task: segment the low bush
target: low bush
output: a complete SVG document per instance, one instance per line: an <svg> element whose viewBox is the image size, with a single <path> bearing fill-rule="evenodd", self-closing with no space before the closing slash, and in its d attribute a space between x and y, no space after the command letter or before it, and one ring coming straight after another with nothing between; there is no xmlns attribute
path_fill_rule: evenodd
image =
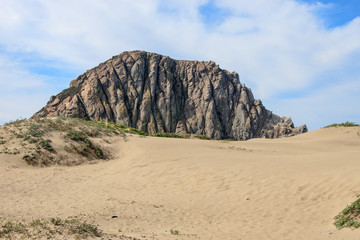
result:
<svg viewBox="0 0 360 240"><path fill-rule="evenodd" d="M179 235L180 234L179 230L175 230L171 229L170 232L172 235Z"/></svg>
<svg viewBox="0 0 360 240"><path fill-rule="evenodd" d="M335 220L334 225L339 229L346 227L353 228L359 228L360 226L360 198L349 205L348 205L348 206L336 216L334 218Z"/></svg>
<svg viewBox="0 0 360 240"><path fill-rule="evenodd" d="M69 130L66 136L72 140L84 143L85 145L81 148L83 149L76 148L76 149L80 154L84 156L88 156L90 154L89 153L93 152L97 158L104 159L105 157L103 152L100 147L97 146L93 144L87 136L83 133L78 131L71 130Z"/></svg>
<svg viewBox="0 0 360 240"><path fill-rule="evenodd" d="M348 121L344 123L338 123L340 124L335 123L324 127L324 128L335 127L349 127L360 126L360 125L353 122L350 122Z"/></svg>
<svg viewBox="0 0 360 240"><path fill-rule="evenodd" d="M211 138L206 135L194 135L194 137L202 140L210 140Z"/></svg>
<svg viewBox="0 0 360 240"><path fill-rule="evenodd" d="M99 237L103 237L104 235L108 235L108 237L115 237L108 234L104 234L97 226L75 219L67 219L63 220L59 218L51 218L50 221L46 219L36 219L28 223L8 221L0 226L0 238L13 239L52 239L56 238L60 236L69 235L79 239L79 238L83 239Z"/></svg>
<svg viewBox="0 0 360 240"><path fill-rule="evenodd" d="M42 148L49 151L53 151L54 150L52 146L50 144L51 140L41 140L40 144Z"/></svg>
<svg viewBox="0 0 360 240"><path fill-rule="evenodd" d="M158 133L154 135L152 135L150 136L159 137L174 138L184 138L183 136L172 133Z"/></svg>

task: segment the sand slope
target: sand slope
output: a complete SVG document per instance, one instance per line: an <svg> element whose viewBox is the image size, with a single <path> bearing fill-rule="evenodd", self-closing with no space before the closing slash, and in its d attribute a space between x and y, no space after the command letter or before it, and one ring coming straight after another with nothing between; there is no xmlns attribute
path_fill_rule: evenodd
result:
<svg viewBox="0 0 360 240"><path fill-rule="evenodd" d="M126 141L120 137L114 144L117 149L117 159L96 164L71 167L34 168L21 164L18 156L0 155L0 215L2 219L33 219L41 217L61 217L78 216L90 222L98 224L105 232L116 233L120 230L122 234L143 239L288 239L307 240L342 239L351 240L360 239L360 230L336 230L333 224L333 217L360 194L360 127L344 128L339 127L313 131L296 137L271 140L257 139L241 142L210 141L194 139L173 139L149 137L129 136ZM172 235L169 230L178 230L180 235Z"/></svg>

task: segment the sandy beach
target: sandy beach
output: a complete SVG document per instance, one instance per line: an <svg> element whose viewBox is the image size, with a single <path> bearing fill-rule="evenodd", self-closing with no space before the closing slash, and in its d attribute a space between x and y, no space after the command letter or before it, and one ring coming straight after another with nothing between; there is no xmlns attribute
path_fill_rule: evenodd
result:
<svg viewBox="0 0 360 240"><path fill-rule="evenodd" d="M29 220L56 217L64 218L76 216L88 222L98 225L104 232L124 235L141 239L229 239L256 240L260 239L279 240L331 240L351 240L360 239L360 230L343 229L338 231L333 224L333 217L360 195L360 127L343 128L337 127L317 130L290 138L270 139L254 139L247 141L223 141L192 139L178 139L147 137L130 135L125 139L121 137L114 138L111 145L117 152L114 159L95 164L70 167L59 166L39 168L26 165L19 155L10 155L0 154L0 220Z"/></svg>

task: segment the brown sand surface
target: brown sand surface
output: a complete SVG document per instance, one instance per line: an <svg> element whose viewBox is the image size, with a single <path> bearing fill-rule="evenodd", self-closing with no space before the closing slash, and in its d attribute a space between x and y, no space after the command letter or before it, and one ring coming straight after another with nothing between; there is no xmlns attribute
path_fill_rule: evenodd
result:
<svg viewBox="0 0 360 240"><path fill-rule="evenodd" d="M177 139L131 136L126 139L119 138L113 145L118 150L116 159L96 164L71 167L60 167L36 168L22 164L19 155L0 155L0 219L21 219L30 220L39 218L79 216L109 233L116 233L120 230L125 235L143 239L227 239L322 240L326 239L343 240L360 239L360 230L336 229L333 224L333 218L348 204L355 200L360 193L360 127L345 128L340 127L316 130L296 137L271 140L265 139L254 139L246 142L210 141L195 139ZM172 235L169 230L178 230L180 235Z"/></svg>

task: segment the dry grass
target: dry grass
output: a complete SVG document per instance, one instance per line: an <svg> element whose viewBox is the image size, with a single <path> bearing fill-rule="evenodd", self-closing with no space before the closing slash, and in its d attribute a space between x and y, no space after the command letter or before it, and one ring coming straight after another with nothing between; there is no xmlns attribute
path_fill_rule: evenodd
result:
<svg viewBox="0 0 360 240"><path fill-rule="evenodd" d="M91 238L92 239L96 238L101 239L128 239L130 238L123 235L118 235L105 233L96 226L96 225L81 221L79 219L73 218L62 219L60 218L51 218L49 219L36 219L30 222L20 221L4 221L0 226L0 238L3 239L87 239Z"/></svg>
<svg viewBox="0 0 360 240"><path fill-rule="evenodd" d="M77 165L85 163L93 163L99 160L107 160L111 158L111 152L101 145L94 143L100 141L108 136L125 136L126 133L134 133L143 135L143 132L112 123L108 123L96 121L87 121L79 119L67 118L38 118L26 120L17 120L6 124L0 128L2 138L0 141L0 154L12 154L14 155L21 154L24 161L28 164L34 166L42 166L40 167L55 165Z"/></svg>

